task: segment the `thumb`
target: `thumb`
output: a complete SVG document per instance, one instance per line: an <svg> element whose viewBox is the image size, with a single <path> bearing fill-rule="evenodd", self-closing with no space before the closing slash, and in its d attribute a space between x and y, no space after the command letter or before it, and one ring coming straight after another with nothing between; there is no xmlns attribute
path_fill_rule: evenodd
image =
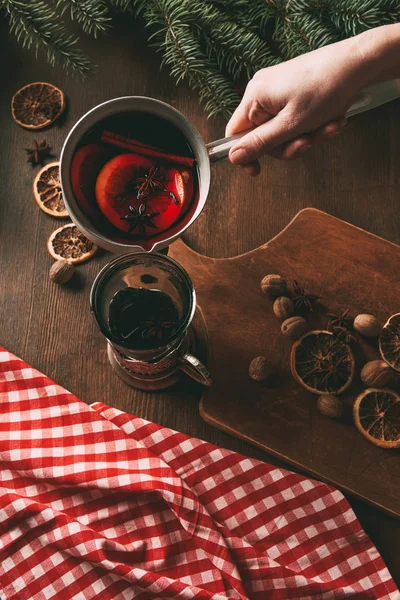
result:
<svg viewBox="0 0 400 600"><path fill-rule="evenodd" d="M283 110L279 114L266 122L255 128L240 139L237 142L232 148L229 154L229 158L233 164L242 165L250 162L271 151L276 147L288 141L294 137L295 133L295 129Z"/></svg>

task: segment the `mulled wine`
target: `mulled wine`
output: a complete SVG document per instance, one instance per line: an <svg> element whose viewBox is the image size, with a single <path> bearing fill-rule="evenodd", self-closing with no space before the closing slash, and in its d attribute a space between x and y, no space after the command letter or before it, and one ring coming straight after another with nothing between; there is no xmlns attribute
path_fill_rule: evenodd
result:
<svg viewBox="0 0 400 600"><path fill-rule="evenodd" d="M194 213L198 197L198 185L197 168L193 152L182 132L168 121L148 113L134 112L112 116L101 121L84 135L74 154L71 167L71 183L77 201L81 209L104 234L117 240L131 238L143 240L150 238L164 239Z"/></svg>
<svg viewBox="0 0 400 600"><path fill-rule="evenodd" d="M170 296L161 291L153 289L127 287L116 292L110 301L109 310L109 327L117 343L138 350L152 349L166 344L172 339L178 328L180 319L178 310Z"/></svg>

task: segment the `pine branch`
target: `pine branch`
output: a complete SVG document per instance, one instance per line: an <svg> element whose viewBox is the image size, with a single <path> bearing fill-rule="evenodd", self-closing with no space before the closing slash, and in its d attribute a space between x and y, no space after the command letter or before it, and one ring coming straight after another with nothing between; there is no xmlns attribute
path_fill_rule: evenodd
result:
<svg viewBox="0 0 400 600"><path fill-rule="evenodd" d="M133 14L135 11L134 7L135 1L136 0L107 0L109 6L110 6L122 12L128 12Z"/></svg>
<svg viewBox="0 0 400 600"><path fill-rule="evenodd" d="M246 20L251 26L256 27L256 29L262 38L266 40L272 38L275 26L275 24L279 17L279 10L275 3L269 0L249 0L247 9L245 14Z"/></svg>
<svg viewBox="0 0 400 600"><path fill-rule="evenodd" d="M190 0L54 0L62 16L68 11L86 33L96 36L106 31L110 26L109 9L139 18L152 30L148 42L164 55L162 63L167 65L176 81L186 79L192 89L197 89L209 115L218 113L228 117L237 105L239 97L235 90L244 84L257 70L377 26L400 21L400 0L199 0L195 3ZM9 21L11 31L25 47L34 47L36 51L44 49L51 64L60 61L65 68L85 75L91 69L91 63L77 47L77 38L69 34L50 5L52 0L0 0L0 7Z"/></svg>
<svg viewBox="0 0 400 600"><path fill-rule="evenodd" d="M201 4L197 4L191 11L192 24L199 29L199 33L206 37L209 47L215 54L219 66L222 71L226 71L235 82L240 81L241 76L245 74L249 79L259 69L276 63L268 45L257 33L238 24L234 19L205 0Z"/></svg>
<svg viewBox="0 0 400 600"><path fill-rule="evenodd" d="M289 58L358 34L366 30L382 25L400 21L400 4L398 0L355 0L351 2L344 0L274 0L279 16L276 22L275 37L279 42L284 55Z"/></svg>
<svg viewBox="0 0 400 600"><path fill-rule="evenodd" d="M108 15L108 8L103 0L57 0L57 8L61 6L61 16L69 9L72 20L76 20L81 26L84 32L95 37L99 34L106 32L109 27L111 18Z"/></svg>
<svg viewBox="0 0 400 600"><path fill-rule="evenodd" d="M311 0L309 3L304 2L304 11L318 13L321 18L330 20L341 34L342 38L351 37L369 29L388 24L395 23L400 21L400 4L398 0L358 0L354 0L351 4L346 0Z"/></svg>
<svg viewBox="0 0 400 600"><path fill-rule="evenodd" d="M277 16L276 6L267 0L206 0L206 2L214 6L245 32L251 32L257 35L261 40L267 44L268 50L271 54L271 60L267 64L274 64L281 61L281 57L276 54L273 42L273 34L275 21ZM227 45L227 51L229 54L229 45Z"/></svg>
<svg viewBox="0 0 400 600"><path fill-rule="evenodd" d="M219 113L228 118L240 100L231 83L220 71L217 66L203 51L199 42L196 29L193 28L190 13L190 4L184 1L176 2L172 0L137 0L136 5L137 14L142 17L147 27L151 27L154 31L150 38L151 44L164 54L162 64L169 65L171 73L178 83L181 79L187 79L192 89L198 90L201 101L205 102L205 109L209 116Z"/></svg>
<svg viewBox="0 0 400 600"><path fill-rule="evenodd" d="M232 79L232 83L237 86L244 85L244 80L249 78L248 71L245 65L240 63L236 56L232 55L226 48L216 47L214 40L208 36L206 32L202 30L201 39L202 46L208 58L216 64L220 72L224 74L228 78Z"/></svg>
<svg viewBox="0 0 400 600"><path fill-rule="evenodd" d="M41 0L32 1L28 0L0 0L0 7L5 13L10 23L10 32L14 34L19 42L25 47L29 48L34 47L37 55L40 48L44 49L50 64L54 65L57 60L68 70L84 75L92 70L92 64L79 48L75 48L78 38L67 33L66 29L61 25L54 11Z"/></svg>

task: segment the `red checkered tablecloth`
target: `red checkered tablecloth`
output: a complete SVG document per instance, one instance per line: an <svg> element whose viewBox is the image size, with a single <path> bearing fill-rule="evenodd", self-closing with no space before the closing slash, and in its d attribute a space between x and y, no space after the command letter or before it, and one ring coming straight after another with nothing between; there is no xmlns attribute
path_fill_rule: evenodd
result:
<svg viewBox="0 0 400 600"><path fill-rule="evenodd" d="M327 485L192 438L101 404L87 405L8 352L0 349L0 596L3 600L174 599L181 600L350 598L398 600L400 595L383 561L341 493Z"/></svg>

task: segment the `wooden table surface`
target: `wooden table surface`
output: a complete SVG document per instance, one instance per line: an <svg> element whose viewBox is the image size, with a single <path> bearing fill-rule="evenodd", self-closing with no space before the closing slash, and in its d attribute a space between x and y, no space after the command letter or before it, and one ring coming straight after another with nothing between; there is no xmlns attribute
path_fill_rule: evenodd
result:
<svg viewBox="0 0 400 600"><path fill-rule="evenodd" d="M89 290L95 275L113 256L103 251L91 262L81 266L72 286L56 286L49 281L48 273L52 260L45 249L48 236L61 223L40 211L33 199L31 188L35 169L26 163L24 148L32 145L33 139L49 141L57 158L68 130L83 113L100 102L122 95L145 95L161 99L175 106L189 118L207 142L223 135L225 124L222 119L207 120L196 95L184 84L176 86L165 68L160 72L158 55L147 47L145 33L134 23L117 23L113 34L98 41L82 40L82 44L99 65L97 72L84 82L68 76L58 67L53 69L42 59L36 61L33 53L22 49L7 34L5 23L0 22L0 51L5 69L0 90L1 121L0 170L0 311L1 318L0 343L88 403L102 401L118 408L253 457L278 464L276 460L256 449L207 425L200 417L198 410L199 388L190 382L183 382L169 392L150 394L132 390L116 377L107 361L105 344L89 313ZM201 253L216 257L233 256L259 246L280 231L302 207L313 206L400 244L400 133L399 100L353 119L344 132L329 144L314 149L299 161L285 164L270 159L263 162L263 174L258 179L249 179L238 169L227 163L213 167L213 184L205 210L184 238L187 243ZM32 81L48 81L62 88L67 93L68 107L65 116L48 131L36 134L18 127L12 120L9 105L13 92ZM400 585L400 522L360 502L349 498L358 517L383 556L396 581Z"/></svg>

